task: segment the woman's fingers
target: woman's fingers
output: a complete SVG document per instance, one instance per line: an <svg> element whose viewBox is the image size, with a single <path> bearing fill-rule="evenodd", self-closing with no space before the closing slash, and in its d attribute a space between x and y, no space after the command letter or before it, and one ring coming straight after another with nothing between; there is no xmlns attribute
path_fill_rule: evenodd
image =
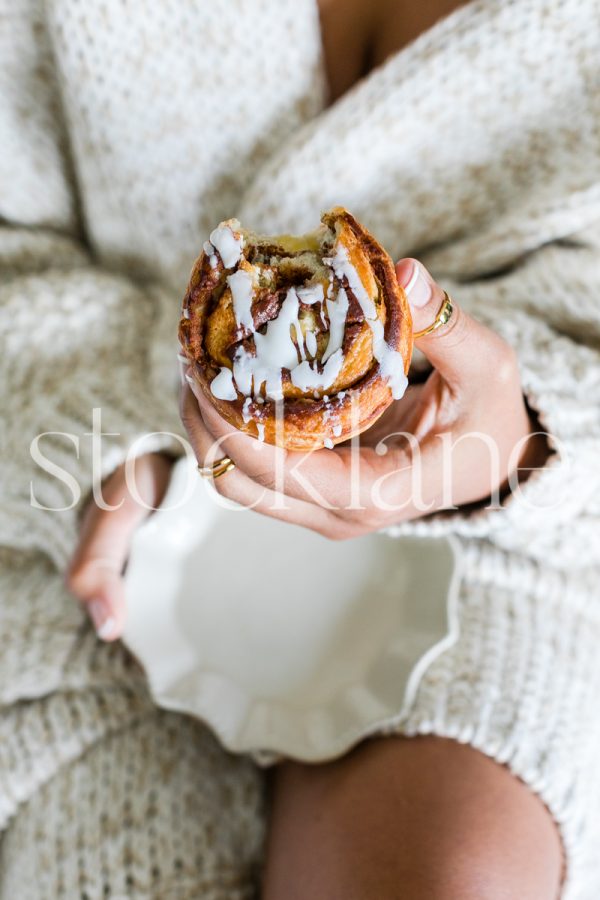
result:
<svg viewBox="0 0 600 900"><path fill-rule="evenodd" d="M201 459L209 459L213 456L212 446L216 441L222 449L216 456L229 455L235 461L239 475L243 474L263 488L335 513L350 502L358 487L365 487L365 479L354 477L349 463L350 457L347 451L320 450L309 453L292 453L243 434L225 421L195 385L191 384L202 418L206 435L201 442ZM365 456L356 454L354 472L365 463ZM365 454L374 454L373 450L364 450Z"/></svg>
<svg viewBox="0 0 600 900"><path fill-rule="evenodd" d="M125 602L124 583L122 575L135 529L162 500L170 478L171 462L159 454L147 454L136 459L131 475L135 478L134 490L129 490L124 466L119 467L106 481L102 489L104 505L112 508L102 509L91 500L83 519L80 540L67 574L67 584L72 593L86 606L99 637L108 641L118 638L122 633L125 617Z"/></svg>
<svg viewBox="0 0 600 900"><path fill-rule="evenodd" d="M507 346L500 337L464 312L453 296L453 314L448 322L429 334L416 340L416 345L451 386L474 388L481 383L481 379L496 362L500 363ZM396 271L398 280L405 290L411 307L414 332L420 331L433 323L444 300L444 292L421 263L410 257L397 262Z"/></svg>
<svg viewBox="0 0 600 900"><path fill-rule="evenodd" d="M292 453L244 434L225 421L204 396L200 388L190 379L189 384L196 402L190 410L192 417L194 405L198 408L202 423L202 432L199 438L197 449L200 461L211 461L213 456L229 455L235 461L238 471L269 490L310 502L318 502L319 496L318 489L320 481L332 475L331 469L336 465L336 455L328 451L317 451L311 454ZM306 480L311 483L302 490L291 473L295 471L299 482ZM189 400L184 392L182 415L189 407ZM324 466L328 468L327 476L320 475Z"/></svg>
<svg viewBox="0 0 600 900"><path fill-rule="evenodd" d="M228 425L211 407L208 411L215 416L219 434L208 427L199 405L198 398L188 385L183 385L181 396L181 413L182 419L200 466L229 454L236 463L236 468L214 480L214 487L221 496L243 507L279 520L309 528L331 538L351 537L350 529L343 529L334 515L326 509L270 488L266 482L275 482L274 474L270 470L263 468L261 481L250 476L244 469L244 464L254 451L254 444L259 452L265 446ZM215 429L215 420L211 425Z"/></svg>
<svg viewBox="0 0 600 900"><path fill-rule="evenodd" d="M248 498L255 500L252 509L312 528L331 537L346 537L384 527L389 524L433 511L428 498L421 499L426 485L420 482L415 490L414 478L420 479L429 454L423 455L415 439L405 439L399 443L394 434L375 447L344 446L332 451L317 451L311 454L288 453L242 434L223 420L198 389L197 396L186 390L182 398L182 416L198 457L203 463L214 444L226 435L220 446L227 447L216 456L228 454L235 460L237 469L215 480L215 488L230 499L249 505ZM284 495L290 511L274 511L274 500ZM331 523L336 523L338 533L331 534ZM256 468L255 455L261 458L260 466Z"/></svg>

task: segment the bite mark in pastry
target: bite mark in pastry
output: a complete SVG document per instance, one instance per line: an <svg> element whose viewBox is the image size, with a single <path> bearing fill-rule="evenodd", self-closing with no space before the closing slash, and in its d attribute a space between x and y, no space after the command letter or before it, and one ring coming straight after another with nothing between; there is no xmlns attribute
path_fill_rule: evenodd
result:
<svg viewBox="0 0 600 900"><path fill-rule="evenodd" d="M330 447L368 429L393 401L404 394L412 350L412 322L406 295L397 281L392 260L370 233L347 211L340 207L323 214L320 227L309 235L266 237L247 232L235 218L222 223L213 231L193 269L184 301L178 337L198 385L223 417L241 431L293 451Z"/></svg>

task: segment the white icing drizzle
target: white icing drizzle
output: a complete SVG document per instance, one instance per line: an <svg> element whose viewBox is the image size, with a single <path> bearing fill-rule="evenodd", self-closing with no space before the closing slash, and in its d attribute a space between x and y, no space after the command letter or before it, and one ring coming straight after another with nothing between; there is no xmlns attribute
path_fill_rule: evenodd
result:
<svg viewBox="0 0 600 900"><path fill-rule="evenodd" d="M339 398L335 397L331 399L326 396L323 398L326 403L326 407L323 418L324 424L331 424L331 432L335 438L340 436L342 432L342 425L338 417L337 409L333 408L331 404ZM344 391L340 393L344 396Z"/></svg>
<svg viewBox="0 0 600 900"><path fill-rule="evenodd" d="M335 245L333 257L324 259L324 262L332 267L335 274L340 281L345 277L349 286L356 297L367 320L372 320L377 318L377 313L375 305L364 286L360 277L356 269L350 261L347 248L340 242Z"/></svg>
<svg viewBox="0 0 600 900"><path fill-rule="evenodd" d="M303 391L322 389L332 384L338 376L343 364L343 354L340 348L329 358L320 374L316 367L305 361L295 367L291 372L291 377L292 383Z"/></svg>
<svg viewBox="0 0 600 900"><path fill-rule="evenodd" d="M298 317L299 303L297 292L292 286L288 291L277 318L269 322L265 334L256 333L254 337L257 357L262 364L268 364L275 367L291 369L297 364L297 350L291 335L291 328L293 324L297 337L302 335Z"/></svg>
<svg viewBox="0 0 600 900"><path fill-rule="evenodd" d="M308 305L314 304L318 302L323 302L325 295L323 285L319 283L318 284L307 287L297 289L296 291L301 302Z"/></svg>
<svg viewBox="0 0 600 900"><path fill-rule="evenodd" d="M373 333L373 354L379 363L382 376L388 379L388 384L392 392L392 396L396 401L404 395L408 384L408 380L404 372L404 362L401 354L389 346L384 339L384 327L380 320L368 321Z"/></svg>
<svg viewBox="0 0 600 900"><path fill-rule="evenodd" d="M404 362L401 354L389 346L384 338L384 326L378 318L375 305L369 296L355 268L350 261L347 248L339 241L334 250L334 254L331 258L323 260L326 264L330 265L339 279L346 277L348 283L359 303L372 332L373 338L373 355L379 364L382 376L387 379L393 397L396 401L401 398L405 392L408 382L404 372Z"/></svg>
<svg viewBox="0 0 600 900"><path fill-rule="evenodd" d="M255 331L252 313L253 290L254 280L250 272L243 269L239 269L233 274L227 277L227 282L232 294L234 312L237 324L246 328L252 333Z"/></svg>
<svg viewBox="0 0 600 900"><path fill-rule="evenodd" d="M329 438L324 439L324 444L325 448L330 449L330 450L334 448L334 444L332 440Z"/></svg>
<svg viewBox="0 0 600 900"><path fill-rule="evenodd" d="M329 282L327 290L327 297L332 299L335 290L334 283L334 274L332 270L329 274Z"/></svg>
<svg viewBox="0 0 600 900"><path fill-rule="evenodd" d="M293 324L297 335L302 335L298 319L299 302L295 288L290 288L282 305L278 317L268 323L265 334L254 333L256 355L252 356L239 347L234 364L234 373L236 381L246 395L250 394L253 388L255 394L259 393L262 385L265 384L267 397L271 399L281 399L283 395L282 380L282 368L291 370L297 365L298 359L297 350L291 335L291 328ZM238 380L238 370L242 378L243 384Z"/></svg>
<svg viewBox="0 0 600 900"><path fill-rule="evenodd" d="M297 288L291 287L288 291L277 318L268 322L265 334L254 332L255 355L253 356L242 347L238 347L234 358L233 373L238 388L246 396L259 394L264 384L268 399L276 400L283 398L282 369L289 370L292 383L304 390L325 388L335 380L343 363L342 351L332 355L321 374L307 361L305 342L299 320L299 298ZM297 346L292 337L293 325ZM298 352L301 360L298 364Z"/></svg>
<svg viewBox="0 0 600 900"><path fill-rule="evenodd" d="M263 403L262 390L270 401L283 398L283 370L289 370L292 384L305 392L313 391L316 397L335 382L343 366L344 358L342 349L349 302L347 291L340 287L334 300L334 274L339 279L345 278L357 299L373 334L373 354L379 363L382 376L387 379L395 399L401 397L407 385L402 356L385 343L383 325L377 317L377 310L349 257L346 247L339 241L331 258L323 260L332 268L327 292L321 283L289 289L277 317L268 322L264 333L255 332L252 311L255 274L247 269L238 269L226 279L231 291L236 322L254 335L254 355L242 346L238 346L233 361L233 372L223 366L211 385L212 394L220 399L233 400L237 398L236 387L245 397L242 414L245 423L253 418L251 411L252 396L259 403ZM231 219L231 224L223 223L214 230L204 248L207 254L212 250L219 253L226 268L234 267L240 262L244 238L237 237L231 227L239 224ZM318 346L316 334L310 329L303 333L299 319L300 303L312 306L319 303L321 321L329 333L329 340L320 365L316 360ZM264 441L264 425L257 424L260 439ZM341 432L341 425L336 423L332 434L337 437ZM335 399L341 402L346 392L340 392Z"/></svg>
<svg viewBox="0 0 600 900"><path fill-rule="evenodd" d="M210 236L210 242L221 257L225 268L232 268L240 261L243 245L243 240L242 236L236 237L230 225L226 223L221 223L217 228L213 230ZM235 227L239 227L237 220L231 220L231 224Z"/></svg>
<svg viewBox="0 0 600 900"><path fill-rule="evenodd" d="M218 264L218 260L216 254L215 248L210 241L206 241L203 245L203 249L205 254L209 257L209 261L211 268L215 268Z"/></svg>
<svg viewBox="0 0 600 900"><path fill-rule="evenodd" d="M265 428L264 424L260 423L257 423L258 436L258 440L262 442L264 442L265 438Z"/></svg>
<svg viewBox="0 0 600 900"><path fill-rule="evenodd" d="M246 397L252 393L253 371L253 357L243 349L240 345L235 352L233 363L233 376L239 391ZM260 385L258 385L255 393L260 389Z"/></svg>
<svg viewBox="0 0 600 900"><path fill-rule="evenodd" d="M244 423L248 423L252 418L250 411L250 407L252 403L252 398L247 397L243 405L242 412L242 416Z"/></svg>
<svg viewBox="0 0 600 900"><path fill-rule="evenodd" d="M324 303L321 303L320 310L320 316L321 322L325 330L326 328L327 330L328 324L325 315Z"/></svg>
<svg viewBox="0 0 600 900"><path fill-rule="evenodd" d="M188 319L190 319L190 313L188 308L186 307L187 308L183 308L182 313L183 318Z"/></svg>
<svg viewBox="0 0 600 900"><path fill-rule="evenodd" d="M213 395L219 399L226 400L235 400L237 396L236 389L233 382L233 378L231 370L225 367L221 367L219 372L212 382L210 388Z"/></svg>
<svg viewBox="0 0 600 900"><path fill-rule="evenodd" d="M329 339L328 344L322 359L324 364L338 350L342 347L345 329L345 322L349 304L348 295L342 287L338 292L336 300L327 299L326 304L329 321Z"/></svg>
<svg viewBox="0 0 600 900"><path fill-rule="evenodd" d="M408 379L404 372L404 364L403 359L400 353L392 349L386 343L380 363L381 371L382 375L388 379L388 384L391 390L394 400L398 400L402 398L408 386Z"/></svg>
<svg viewBox="0 0 600 900"><path fill-rule="evenodd" d="M314 358L317 352L317 339L315 333L312 331L307 331L305 335L305 343L308 353Z"/></svg>

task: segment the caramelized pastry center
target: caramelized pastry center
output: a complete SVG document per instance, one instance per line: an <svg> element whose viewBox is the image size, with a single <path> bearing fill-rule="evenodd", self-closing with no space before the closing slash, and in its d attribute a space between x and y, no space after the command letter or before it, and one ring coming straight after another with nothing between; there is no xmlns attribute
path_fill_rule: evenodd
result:
<svg viewBox="0 0 600 900"><path fill-rule="evenodd" d="M318 398L345 390L364 378L377 360L376 347L382 343L385 320L385 306L380 297L379 287L365 255L351 233L324 231L317 242L311 235L302 243L295 238L267 244L250 240L230 228L229 236L223 231L229 226L223 225L214 231L205 250L211 259L222 247L231 266L224 278L224 285L207 319L205 338L206 352L221 369L211 386L213 393L222 399L235 399L236 389L246 397L270 399Z"/></svg>

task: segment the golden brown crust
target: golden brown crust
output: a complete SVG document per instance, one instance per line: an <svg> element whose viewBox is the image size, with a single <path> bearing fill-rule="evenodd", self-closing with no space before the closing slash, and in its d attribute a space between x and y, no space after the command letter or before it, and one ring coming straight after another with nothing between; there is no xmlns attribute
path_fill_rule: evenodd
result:
<svg viewBox="0 0 600 900"><path fill-rule="evenodd" d="M374 355L371 330L359 313L355 324L346 327L343 368L327 391L305 392L292 384L287 369L283 373L283 401L270 401L262 390L262 403L246 398L238 390L236 400L224 400L212 395L211 384L222 366L231 368L232 364L228 353L232 343L245 339L234 314L226 282L223 262L218 254L212 257L203 252L194 266L183 304L183 316L180 323L179 338L196 380L206 397L227 421L242 431L291 450L305 451L342 442L370 427L393 401L392 390ZM383 326L385 342L391 350L400 352L407 375L412 351L412 323L409 306L404 292L397 280L392 260L371 234L345 209L337 207L322 216L322 224L337 235L336 240L345 246L353 265L369 295L376 301L377 316ZM264 314L273 317L268 298L263 304ZM277 247L279 238L272 238L272 246Z"/></svg>

